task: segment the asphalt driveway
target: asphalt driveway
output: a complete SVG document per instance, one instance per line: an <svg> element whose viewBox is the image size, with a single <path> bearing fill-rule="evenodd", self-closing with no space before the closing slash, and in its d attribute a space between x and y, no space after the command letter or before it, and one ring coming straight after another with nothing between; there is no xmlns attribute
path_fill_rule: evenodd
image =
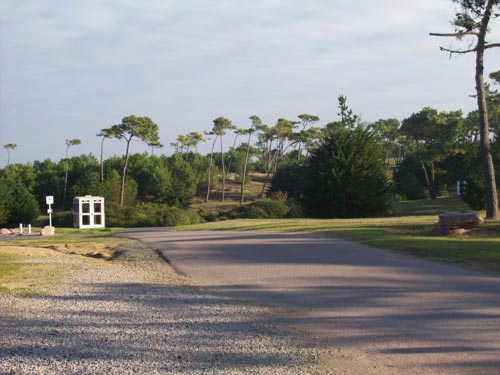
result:
<svg viewBox="0 0 500 375"><path fill-rule="evenodd" d="M335 370L356 374L500 374L500 278L465 270L455 266L437 263L373 248L334 237L305 233L269 233L222 231L200 232L143 229L125 232L121 235L140 240L163 253L177 271L186 275L211 292L247 302L275 306L280 323L295 327L310 344L327 348L330 355L326 359Z"/></svg>

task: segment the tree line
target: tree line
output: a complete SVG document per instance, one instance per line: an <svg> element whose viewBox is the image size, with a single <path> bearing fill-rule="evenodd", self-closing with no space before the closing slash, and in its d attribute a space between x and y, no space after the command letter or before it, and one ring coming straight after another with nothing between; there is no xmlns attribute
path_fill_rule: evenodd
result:
<svg viewBox="0 0 500 375"><path fill-rule="evenodd" d="M330 186L324 183L318 185L312 173L299 175L301 170L320 172L323 168L318 162L326 163L331 174L334 170L339 179L338 187L324 194L335 195L337 199L353 186L358 190L344 200L361 203L366 207L381 206L371 213L382 212L387 205L387 198L399 199L435 198L453 189L457 181L463 179L468 185L466 198L476 208L484 207L484 185L480 171L478 123L478 112L473 111L465 115L460 110L440 111L427 106L400 121L393 118L378 120L372 123L362 122L349 106L346 97L341 95L338 99L338 119L321 125L319 116L303 113L294 120L279 118L273 126L265 125L257 115L249 116L249 126L245 128L236 127L229 118L219 117L213 120L212 127L204 133L193 132L184 137L177 137L176 150L169 156L152 151L136 155L130 152L131 140L135 137L151 145L161 146L158 134L158 127L151 119L134 116L125 116L120 124L102 130L96 135L102 138L99 160L93 155L70 156L70 150L80 143L79 139L66 139L66 157L58 162L47 160L24 164L11 164L0 171L2 187L15 186L24 191L15 193L18 201L21 195L32 195L32 206L42 206L46 195L55 195L57 208L70 209L73 196L88 194L105 196L111 206L130 206L145 202L187 208L193 196L197 195L207 201L212 199L215 190L220 201L225 199L227 173L231 174L240 184L240 203L245 201L245 186L251 173L259 173L264 182L261 197L281 191L301 205L329 207L317 200L329 200L312 188L316 186ZM500 117L500 94L490 88L488 98L491 146L494 151L499 147ZM121 139L124 145L124 155L101 159L106 139ZM375 197L370 193L375 190L373 182L363 181L361 177L366 171L377 172L381 195ZM353 216L364 212L344 205L343 209L332 209L330 215ZM196 151L199 142L210 142L210 152L204 156ZM490 76L498 84L498 73ZM308 211L312 215L316 215L313 209Z"/></svg>

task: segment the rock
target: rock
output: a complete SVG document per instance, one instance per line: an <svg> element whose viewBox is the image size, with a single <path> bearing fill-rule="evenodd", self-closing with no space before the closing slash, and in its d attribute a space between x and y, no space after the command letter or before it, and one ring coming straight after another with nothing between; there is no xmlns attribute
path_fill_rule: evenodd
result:
<svg viewBox="0 0 500 375"><path fill-rule="evenodd" d="M442 235L457 234L465 234L467 233L459 230L460 229L469 230L477 228L484 222L483 218L477 212L473 211L466 211L462 212L443 212L439 214L439 221L436 228L438 233Z"/></svg>
<svg viewBox="0 0 500 375"><path fill-rule="evenodd" d="M461 237L466 235L470 233L471 231L471 229L459 228L455 229L450 230L448 234L452 236Z"/></svg>
<svg viewBox="0 0 500 375"><path fill-rule="evenodd" d="M55 227L51 226L45 226L41 229L40 234L42 236L53 236L55 233Z"/></svg>
<svg viewBox="0 0 500 375"><path fill-rule="evenodd" d="M8 235L13 234L13 231L7 228L1 228L0 230L0 234L3 235Z"/></svg>

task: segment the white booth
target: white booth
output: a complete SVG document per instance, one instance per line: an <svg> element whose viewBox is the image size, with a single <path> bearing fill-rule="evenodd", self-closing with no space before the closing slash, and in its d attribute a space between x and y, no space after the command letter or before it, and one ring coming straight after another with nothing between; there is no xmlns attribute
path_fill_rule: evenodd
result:
<svg viewBox="0 0 500 375"><path fill-rule="evenodd" d="M102 197L86 195L81 197L75 197L73 200L73 221L74 227L83 229L88 228L105 228L104 198Z"/></svg>

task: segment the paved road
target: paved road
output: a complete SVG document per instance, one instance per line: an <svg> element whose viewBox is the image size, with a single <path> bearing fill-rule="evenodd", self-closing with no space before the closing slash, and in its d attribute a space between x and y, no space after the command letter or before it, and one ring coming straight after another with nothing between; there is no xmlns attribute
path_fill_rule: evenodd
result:
<svg viewBox="0 0 500 375"><path fill-rule="evenodd" d="M304 336L311 344L330 348L330 355L327 359L333 368L355 374L500 374L500 278L464 270L456 267L392 253L332 237L303 233L265 233L228 231L210 232L183 232L144 229L126 233L128 237L136 238L161 251L172 263L175 268L216 293L255 303L276 306L282 323L306 330Z"/></svg>

